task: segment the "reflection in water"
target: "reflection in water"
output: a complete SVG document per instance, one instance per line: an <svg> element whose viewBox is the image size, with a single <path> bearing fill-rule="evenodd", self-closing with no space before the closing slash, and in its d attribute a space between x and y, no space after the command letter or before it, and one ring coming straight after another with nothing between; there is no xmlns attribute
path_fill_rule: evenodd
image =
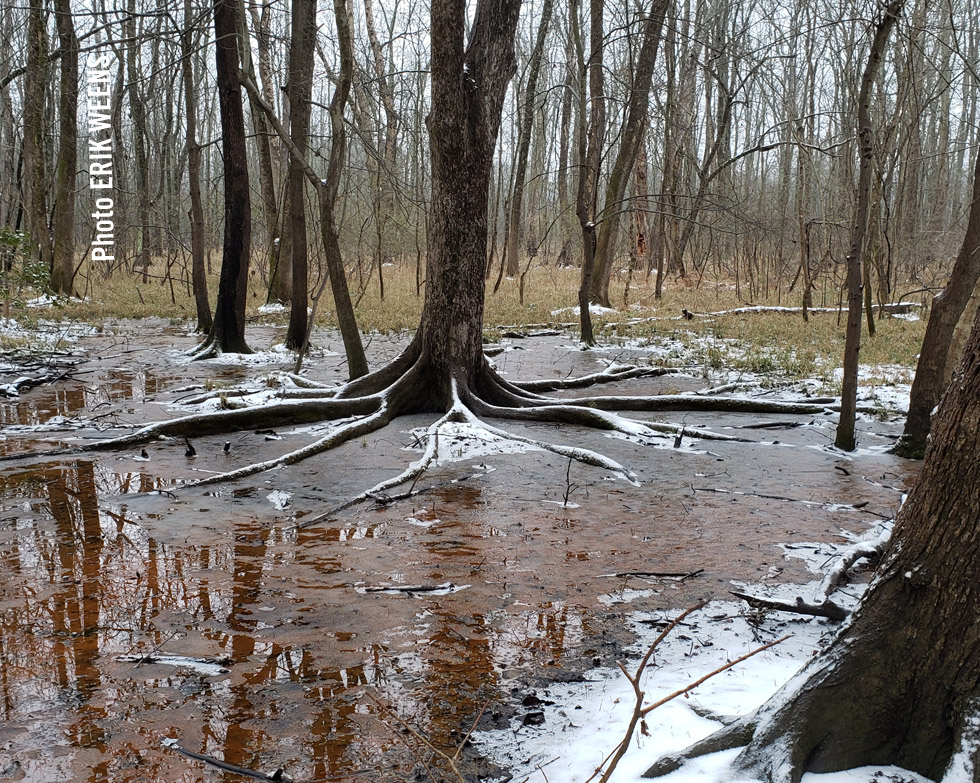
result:
<svg viewBox="0 0 980 783"><path fill-rule="evenodd" d="M110 403L130 400L140 402L160 391L174 379L170 376L159 376L149 369L132 370L120 368L105 371L97 381L88 383L69 381L37 390L21 400L0 404L0 425L17 425L32 426L46 423L56 417L70 417L84 410L97 410Z"/></svg>
<svg viewBox="0 0 980 783"><path fill-rule="evenodd" d="M233 505L249 500L230 496L199 516L176 503L163 514L138 514L126 505L126 494L165 488L173 484L145 473L114 473L99 462L79 460L0 473L0 558L4 567L0 595L0 712L10 728L22 730L0 754L0 769L16 762L29 779L41 781L209 780L211 773L159 747L162 737L179 737L184 745L244 767L265 770L283 765L294 779L321 779L367 769L406 778L415 763L363 692L370 689L441 747L454 747L482 706L499 698L501 671L522 662L559 660L567 651L578 616L563 603L514 604L487 562L506 563L511 541L497 519L491 526L480 492L434 493L436 503L409 524L377 511L338 527L292 532L273 517L258 519ZM451 578L471 586L448 597L358 594L355 585L383 580L440 581ZM117 655L157 653L228 660L229 673L215 676L163 664L121 662Z"/></svg>

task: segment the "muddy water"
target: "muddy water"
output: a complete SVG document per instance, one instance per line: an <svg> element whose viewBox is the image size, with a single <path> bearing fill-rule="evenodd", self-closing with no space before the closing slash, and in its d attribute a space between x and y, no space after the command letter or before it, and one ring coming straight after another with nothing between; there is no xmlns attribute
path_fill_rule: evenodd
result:
<svg viewBox="0 0 980 783"><path fill-rule="evenodd" d="M268 773L281 768L292 780L411 780L433 755L415 736L452 750L482 712L481 725L520 725L528 710L519 702L551 680L574 678L595 662L610 663L622 654L624 615L632 608L677 608L702 597L725 596L732 580L807 580L800 561L783 559L778 542L840 539L840 529L861 530L893 510L909 467L885 456L844 460L826 451L823 421L785 431L782 444L717 444L691 451L656 449L594 433L507 424L524 435L592 447L638 470L639 488L541 452L492 456L441 466L419 484L431 490L411 500L351 510L324 524L298 531L296 523L399 471L416 456L408 430L429 420L413 416L365 440L287 470L214 489L181 489L179 484L208 472L259 459L307 441L309 434L285 432L277 442L255 433L237 434L230 454L222 452L223 438L200 439L195 460L184 458L182 444L153 444L146 460L131 453L3 465L0 480L0 780L115 782L243 780L165 748L165 738L228 763ZM179 368L148 362L142 378L130 364L119 369L124 390L89 385L134 417L158 418L163 408L143 402L215 369ZM631 571L693 572L702 574L683 582L615 575ZM40 410L58 389L37 389L20 404ZM689 424L738 427L746 418L688 420ZM102 398L92 396L72 410L89 414ZM869 502L862 511L820 503ZM436 593L383 589L445 586ZM286 507L277 507L273 489L287 494ZM751 494L709 493L706 488L726 488Z"/></svg>

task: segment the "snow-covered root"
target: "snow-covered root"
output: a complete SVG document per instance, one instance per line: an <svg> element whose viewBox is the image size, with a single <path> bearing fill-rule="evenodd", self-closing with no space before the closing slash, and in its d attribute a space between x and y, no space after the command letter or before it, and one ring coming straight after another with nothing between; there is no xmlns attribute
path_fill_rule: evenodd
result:
<svg viewBox="0 0 980 783"><path fill-rule="evenodd" d="M389 423L392 417L387 402L382 400L380 408L372 414L341 426L314 442L276 458L252 464L230 471L220 473L183 485L187 488L203 486L243 478L296 463L339 446L354 438L364 436L384 427Z"/></svg>
<svg viewBox="0 0 980 783"><path fill-rule="evenodd" d="M498 409L481 401L469 392L465 390L461 396L466 405L463 409L467 417L467 422L486 431L494 436L514 442L532 446L586 464L605 469L622 477L631 483L638 486L634 473L613 460L597 452L581 448L564 446L518 435L489 425L480 419L470 408L476 407L481 411ZM513 411L516 415L511 418L533 420L525 415L540 409L532 408ZM456 389L453 394L458 394Z"/></svg>
<svg viewBox="0 0 980 783"><path fill-rule="evenodd" d="M890 522L882 525L882 531L875 538L858 542L845 550L838 556L838 560L825 576L818 589L818 601L826 601L830 596L844 580L847 572L853 565L863 558L872 559L879 559L891 538L893 526Z"/></svg>
<svg viewBox="0 0 980 783"><path fill-rule="evenodd" d="M717 433L708 430L678 424L654 422L642 422L602 410L580 407L573 401L555 401L530 407L516 408L491 404L473 396L467 403L480 416L524 421L571 424L618 432L625 435L642 438L654 438L664 434L672 435L683 434L693 437L710 440L750 442L746 439Z"/></svg>
<svg viewBox="0 0 980 783"><path fill-rule="evenodd" d="M718 396L701 396L693 394L678 394L674 395L632 396L600 396L569 399L559 401L585 407L611 411L620 411L627 410L647 412L658 412L682 410L696 412L767 413L794 414L822 414L834 408L827 405L801 402L773 401L740 397Z"/></svg>
<svg viewBox="0 0 980 783"><path fill-rule="evenodd" d="M297 525L297 529L304 529L329 519L341 511L368 500L383 498L388 491L407 482L416 482L439 458L439 438L443 426L449 422L466 422L466 416L461 404L455 404L452 409L430 426L425 435L426 445L422 456L399 475L383 481L328 511L310 518Z"/></svg>
<svg viewBox="0 0 980 783"><path fill-rule="evenodd" d="M199 361L217 358L226 352L230 353L233 351L224 351L218 339L211 337L207 337L203 342L186 352L185 354L190 361ZM245 346L245 350L237 351L233 353L242 353L249 354L254 353Z"/></svg>
<svg viewBox="0 0 980 783"><path fill-rule="evenodd" d="M890 539L893 525L889 522L884 524L880 533L872 539L858 542L846 549L837 556L837 560L824 577L816 591L814 600L808 601L799 596L792 600L773 599L732 590L732 595L743 600L751 607L826 618L836 622L841 622L851 615L850 610L832 601L831 596L845 579L848 570L861 559L878 559L883 553Z"/></svg>
<svg viewBox="0 0 980 783"><path fill-rule="evenodd" d="M298 388L315 389L326 389L335 390L338 388L332 384L329 385L315 381L295 373L286 373L284 376Z"/></svg>
<svg viewBox="0 0 980 783"><path fill-rule="evenodd" d="M534 381L516 382L512 385L530 392L552 391L566 389L583 388L598 384L645 377L657 377L680 372L671 368L613 364L600 372L575 378L540 380Z"/></svg>
<svg viewBox="0 0 980 783"><path fill-rule="evenodd" d="M658 778L674 772L690 760L714 753L748 745L754 735L757 725L756 713L751 713L722 728L705 738L693 744L684 750L676 753L666 754L661 757L643 773L643 778Z"/></svg>
<svg viewBox="0 0 980 783"><path fill-rule="evenodd" d="M126 435L94 442L79 446L37 453L17 453L0 455L0 461L41 458L128 447L147 443L160 438L196 437L254 428L269 428L316 423L328 419L338 419L353 416L368 416L377 412L383 404L382 396L377 396L339 400L288 401L255 407L205 412L152 423Z"/></svg>

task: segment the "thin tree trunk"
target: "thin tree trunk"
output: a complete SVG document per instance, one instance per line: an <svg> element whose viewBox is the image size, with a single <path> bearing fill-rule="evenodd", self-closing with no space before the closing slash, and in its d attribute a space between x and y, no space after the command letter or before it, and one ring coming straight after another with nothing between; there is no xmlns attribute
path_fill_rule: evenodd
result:
<svg viewBox="0 0 980 783"><path fill-rule="evenodd" d="M627 114L616 159L611 169L605 193L604 210L605 214L600 226L596 249L594 282L590 297L604 306L610 307L609 284L621 213L629 179L643 136L648 115L649 95L665 18L672 0L653 0L644 28L642 45L634 66L635 71L628 101Z"/></svg>
<svg viewBox="0 0 980 783"><path fill-rule="evenodd" d="M77 123L79 64L79 43L75 31L69 0L55 0L55 14L60 48L62 52L60 60L60 109L59 148L55 179L53 231L54 236L51 275L51 287L54 292L71 296L74 273L75 259L74 229L77 159Z"/></svg>
<svg viewBox="0 0 980 783"><path fill-rule="evenodd" d="M137 60L140 44L137 38L135 0L129 0L127 8L128 12L123 24L125 34L129 41L126 53L126 67L130 113L133 123L132 144L135 167L135 183L137 204L138 236L138 260L135 267L142 271L143 283L147 282L150 263L150 246L149 183L146 147L146 109L140 87L141 75Z"/></svg>
<svg viewBox="0 0 980 783"><path fill-rule="evenodd" d="M306 160L310 126L316 22L316 0L293 0L292 7L288 86L289 102L289 133L300 157ZM308 304L307 235L304 167L297 158L291 156L287 172L287 181L289 212L289 232L291 239L291 282L290 319L285 341L287 348L298 349L304 345L307 336L308 324L307 310Z"/></svg>
<svg viewBox="0 0 980 783"><path fill-rule="evenodd" d="M537 98L537 84L553 7L553 0L544 0L535 45L530 58L519 129L517 156L512 195L509 202L509 211L505 234L505 242L507 258L507 275L512 278L520 273L519 256L519 243L526 174L533 124L535 103Z"/></svg>
<svg viewBox="0 0 980 783"><path fill-rule="evenodd" d="M603 23L604 0L590 0L590 55L586 61L580 26L577 0L573 0L570 11L579 67L579 100L577 138L579 169L578 190L576 209L582 237L583 259L580 287L578 296L582 342L588 346L595 343L589 305L591 296L596 244L596 206L603 137L605 130L605 108L603 50L604 46Z"/></svg>
<svg viewBox="0 0 980 783"><path fill-rule="evenodd" d="M205 265L205 225L200 183L201 171L201 148L197 140L197 102L194 77L193 56L195 45L195 37L193 33L191 0L184 0L184 29L181 34L181 43L183 62L183 87L186 119L186 145L188 160L188 185L190 201L189 222L190 220L193 290L197 318L196 331L205 334L210 332L212 322Z"/></svg>
<svg viewBox="0 0 980 783"><path fill-rule="evenodd" d="M851 452L855 447L855 423L862 308L863 307L861 261L868 218L873 158L873 128L871 124L871 100L874 81L881 64L889 35L896 22L902 6L902 0L893 0L887 7L877 25L861 84L858 100L858 120L857 125L860 163L855 216L847 259L848 314L845 343L840 417L835 440L837 448Z"/></svg>
<svg viewBox="0 0 980 783"><path fill-rule="evenodd" d="M251 215L244 116L239 71L238 37L240 28L237 21L238 0L216 0L213 9L215 35L216 71L222 134L222 157L224 165L224 235L222 259L216 306L210 336L202 354L210 352L250 353L245 338L245 315L251 235Z"/></svg>

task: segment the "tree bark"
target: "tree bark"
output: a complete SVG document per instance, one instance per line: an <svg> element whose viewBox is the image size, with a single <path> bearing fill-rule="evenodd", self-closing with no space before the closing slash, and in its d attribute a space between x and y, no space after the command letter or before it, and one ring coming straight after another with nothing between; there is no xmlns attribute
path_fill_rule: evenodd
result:
<svg viewBox="0 0 980 783"><path fill-rule="evenodd" d="M60 107L59 148L55 180L53 231L53 252L51 272L51 287L54 292L71 296L75 263L74 229L77 158L77 122L79 75L79 42L76 34L69 0L55 0L55 13L59 42L62 53L60 63Z"/></svg>
<svg viewBox="0 0 980 783"><path fill-rule="evenodd" d="M846 331L841 399L841 411L835 441L837 448L847 451L855 450L855 432L856 402L863 299L863 282L861 268L862 253L868 221L873 153L873 131L871 116L871 102L874 83L882 61L889 35L896 22L902 6L902 0L891 0L877 26L862 79L858 100L858 114L859 174L857 190L857 203L847 259L848 314Z"/></svg>
<svg viewBox="0 0 980 783"><path fill-rule="evenodd" d="M902 456L917 457L923 454L931 425L931 416L946 386L951 342L958 323L980 279L980 156L978 154L974 171L973 195L965 235L948 282L943 291L934 298L912 386L909 410L902 437L894 450Z"/></svg>
<svg viewBox="0 0 980 783"><path fill-rule="evenodd" d="M288 86L289 101L289 133L299 154L305 160L308 149L311 109L316 22L316 0L293 0L292 7ZM290 317L285 342L287 348L298 349L304 345L308 329L308 281L305 179L302 163L291 155L287 172L289 215L289 231L291 239L291 280Z"/></svg>
<svg viewBox="0 0 980 783"><path fill-rule="evenodd" d="M245 339L245 315L251 234L251 216L244 116L239 71L238 34L238 0L215 0L213 11L215 35L216 71L222 134L222 158L224 166L224 241L217 299L211 332L202 352L251 353Z"/></svg>

